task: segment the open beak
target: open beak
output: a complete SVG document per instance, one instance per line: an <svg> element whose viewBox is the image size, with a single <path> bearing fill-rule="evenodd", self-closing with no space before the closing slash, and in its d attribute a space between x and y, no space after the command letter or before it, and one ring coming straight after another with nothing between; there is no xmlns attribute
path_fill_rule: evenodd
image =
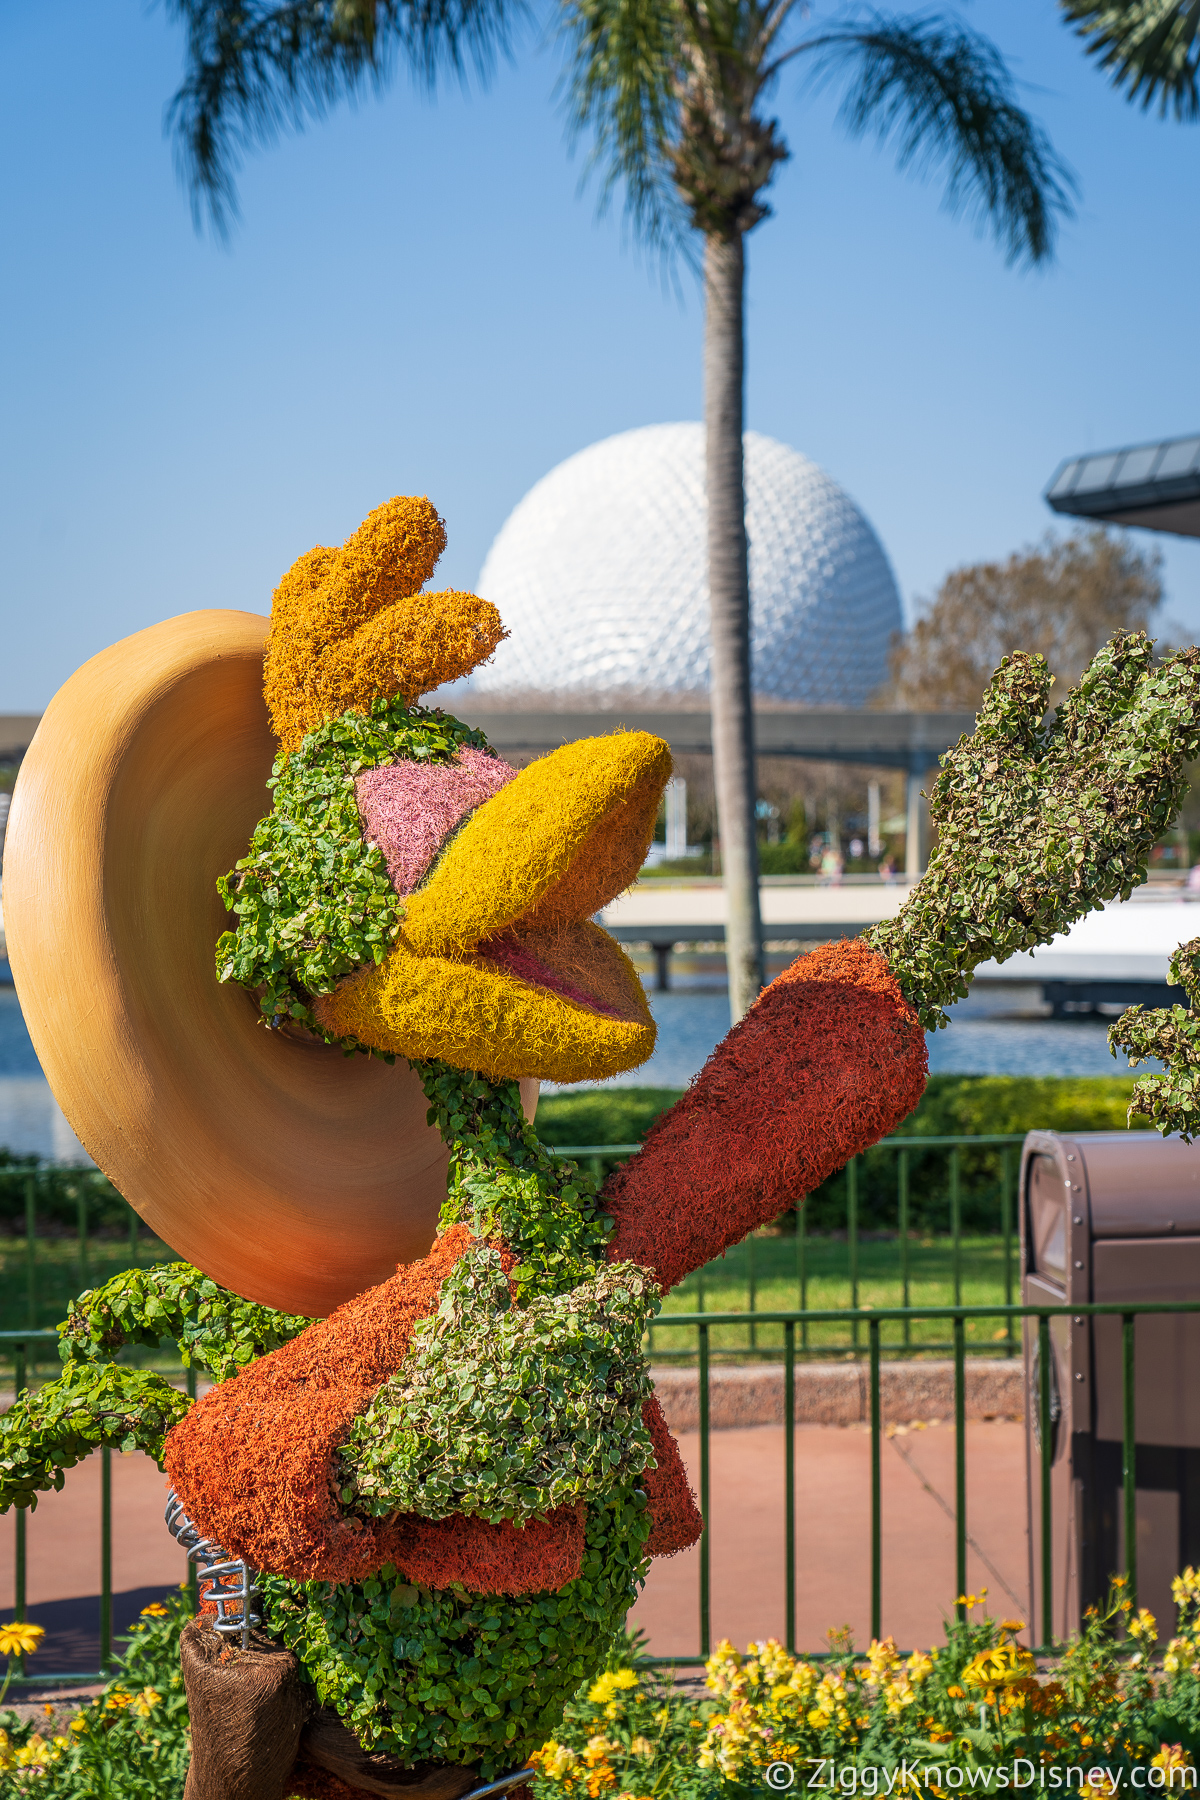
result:
<svg viewBox="0 0 1200 1800"><path fill-rule="evenodd" d="M590 917L634 881L652 840L659 800L672 768L667 743L642 732L622 732L566 745L528 767L476 809L444 847L421 886L404 900L404 917L396 942L382 964L356 972L314 1006L326 1030L411 1059L436 1058L498 1078L532 1076L563 1082L598 1079L638 1066L653 1050L655 1029L637 973L620 947Z"/></svg>

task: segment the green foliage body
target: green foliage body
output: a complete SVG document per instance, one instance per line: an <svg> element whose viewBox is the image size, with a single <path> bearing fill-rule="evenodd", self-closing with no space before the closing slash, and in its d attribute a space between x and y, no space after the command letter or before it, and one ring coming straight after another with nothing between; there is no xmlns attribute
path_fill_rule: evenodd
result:
<svg viewBox="0 0 1200 1800"><path fill-rule="evenodd" d="M462 1257L444 1283L438 1312L417 1326L412 1354L356 1421L340 1459L343 1502L376 1516L401 1511L437 1519L466 1513L495 1523L539 1517L560 1506L602 1499L617 1481L639 1475L654 1453L640 1413L652 1390L642 1353L643 1332L656 1307L657 1289L637 1265L612 1265L570 1292L512 1307L497 1250L485 1248Z"/></svg>
<svg viewBox="0 0 1200 1800"><path fill-rule="evenodd" d="M389 1564L375 1579L359 1585L298 1584L267 1577L264 1597L270 1629L298 1653L321 1701L335 1706L363 1743L413 1761L479 1762L484 1779L518 1767L557 1724L572 1693L600 1667L645 1574L643 1547L650 1528L643 1498L626 1485L588 1508L582 1575L557 1592L511 1597L477 1595L455 1588L436 1591L415 1587Z"/></svg>

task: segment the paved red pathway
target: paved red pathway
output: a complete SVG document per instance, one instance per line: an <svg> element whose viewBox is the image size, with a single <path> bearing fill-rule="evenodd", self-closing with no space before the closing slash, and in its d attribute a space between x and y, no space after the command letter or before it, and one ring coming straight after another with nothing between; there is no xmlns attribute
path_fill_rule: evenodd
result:
<svg viewBox="0 0 1200 1800"><path fill-rule="evenodd" d="M860 1644L869 1636L869 1434L857 1427L796 1427L798 1643L802 1648L818 1649L828 1628L850 1624ZM784 1634L783 1482L784 1444L781 1425L712 1433L712 1633L743 1645L753 1638ZM939 1640L943 1611L954 1599L953 1432L946 1424L901 1433L883 1442L883 1624L905 1647ZM43 1496L28 1520L28 1601L35 1618L40 1603L81 1602L77 1607L54 1606L43 1621L56 1632L41 1654L42 1669L71 1667L87 1667L86 1644L93 1637L99 1579L100 1461L98 1454L68 1473L62 1493ZM974 1592L986 1584L995 1614L1025 1617L1026 1566L1023 1427L999 1421L968 1423L968 1528L977 1547L969 1552L968 1581ZM113 1588L133 1610L184 1575L184 1559L161 1522L167 1481L146 1457L113 1455ZM630 1621L646 1631L654 1654L688 1654L698 1651L698 1551L656 1564ZM0 1611L12 1608L14 1526L11 1515L0 1523ZM689 1433L679 1440L694 1482L697 1478L698 1437Z"/></svg>

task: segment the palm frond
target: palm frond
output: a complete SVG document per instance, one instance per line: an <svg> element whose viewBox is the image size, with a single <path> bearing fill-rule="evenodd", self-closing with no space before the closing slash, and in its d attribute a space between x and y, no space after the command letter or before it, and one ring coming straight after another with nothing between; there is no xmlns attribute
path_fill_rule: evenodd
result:
<svg viewBox="0 0 1200 1800"><path fill-rule="evenodd" d="M592 143L586 170L601 169L600 206L604 210L618 187L624 189L627 218L643 243L668 255L683 243L686 221L673 180L669 151L678 134L683 50L680 34L680 13L671 0L567 0L562 29L572 45L572 64L568 82L568 118L573 138L589 133Z"/></svg>
<svg viewBox="0 0 1200 1800"><path fill-rule="evenodd" d="M1182 122L1200 119L1200 0L1059 0L1062 10L1100 66L1111 71L1114 85L1148 108L1157 100L1163 117L1171 110Z"/></svg>
<svg viewBox="0 0 1200 1800"><path fill-rule="evenodd" d="M814 53L818 85L843 78L848 83L840 118L854 136L872 132L895 145L899 167L925 174L940 166L946 170L945 204L953 213L966 213L989 225L1011 262L1026 258L1034 264L1052 257L1057 220L1072 213L1073 176L1055 153L1044 133L1018 105L1010 75L994 44L954 22L935 16L897 20L874 15L862 23L853 23L800 44L787 54Z"/></svg>
<svg viewBox="0 0 1200 1800"><path fill-rule="evenodd" d="M273 142L282 131L321 117L341 98L353 98L367 81L382 87L399 56L421 82L432 84L443 69L462 76L469 64L484 77L508 45L511 26L524 10L524 0L166 0L168 13L182 22L186 33L186 75L167 112L181 177L189 190L198 226L205 213L222 235L237 212L236 174L248 149Z"/></svg>

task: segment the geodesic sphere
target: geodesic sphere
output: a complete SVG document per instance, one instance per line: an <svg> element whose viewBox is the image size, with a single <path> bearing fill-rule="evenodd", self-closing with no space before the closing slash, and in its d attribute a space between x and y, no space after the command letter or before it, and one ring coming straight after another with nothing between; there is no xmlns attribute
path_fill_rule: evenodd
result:
<svg viewBox="0 0 1200 1800"><path fill-rule="evenodd" d="M509 516L489 550L476 590L498 607L511 635L469 681L472 694L510 704L552 696L557 704L703 700L710 686L703 427L695 422L642 427L601 441L562 462L534 486ZM832 707L861 705L886 678L890 639L902 626L900 598L885 552L866 518L844 491L815 464L787 445L752 431L745 436L754 691L759 701Z"/></svg>

